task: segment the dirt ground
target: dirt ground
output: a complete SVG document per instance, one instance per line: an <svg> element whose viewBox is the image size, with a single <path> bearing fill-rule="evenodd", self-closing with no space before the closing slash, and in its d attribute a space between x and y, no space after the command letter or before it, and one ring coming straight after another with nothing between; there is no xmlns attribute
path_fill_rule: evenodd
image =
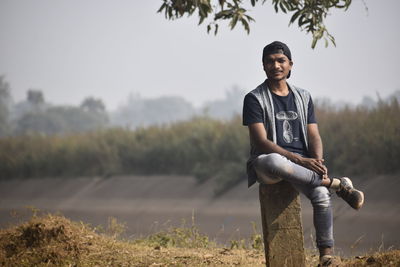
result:
<svg viewBox="0 0 400 267"><path fill-rule="evenodd" d="M255 222L261 232L261 223L258 199L258 185L248 189L245 181L222 196L216 198L213 193L213 180L200 185L192 177L180 176L118 176L110 178L75 178L71 179L53 178L0 181L0 226L4 227L25 219L32 214L26 207L34 207L43 211L59 212L73 220L80 220L94 225L106 225L109 217L115 217L118 221L126 223L127 228L126 235L133 238L143 236L171 226L180 226L184 220L187 226L194 220L201 231L217 241L224 244L232 240L247 238L253 233L251 222ZM340 199L333 195L336 253L343 256L360 255L366 252L400 248L400 232L397 227L400 223L400 176L381 176L366 180L359 179L358 187L366 193L366 203L362 210L356 212ZM312 248L314 236L312 222L312 209L307 200L302 198L302 216L306 247Z"/></svg>

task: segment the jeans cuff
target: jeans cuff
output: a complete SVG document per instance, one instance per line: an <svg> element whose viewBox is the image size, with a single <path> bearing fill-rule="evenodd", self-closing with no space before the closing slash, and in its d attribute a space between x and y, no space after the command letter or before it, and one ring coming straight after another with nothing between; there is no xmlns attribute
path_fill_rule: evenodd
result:
<svg viewBox="0 0 400 267"><path fill-rule="evenodd" d="M328 241L324 241L318 242L317 240L317 247L320 248L332 248L334 245L334 241L332 240L326 240Z"/></svg>

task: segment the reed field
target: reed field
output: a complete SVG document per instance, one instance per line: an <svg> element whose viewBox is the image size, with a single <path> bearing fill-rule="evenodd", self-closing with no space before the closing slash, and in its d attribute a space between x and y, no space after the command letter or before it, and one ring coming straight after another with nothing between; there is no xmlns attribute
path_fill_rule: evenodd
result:
<svg viewBox="0 0 400 267"><path fill-rule="evenodd" d="M224 192L245 178L245 165L249 152L249 145L247 127L242 126L240 115L228 121L220 121L205 117L196 117L191 120L163 126L156 126L132 130L120 128L112 128L86 133L47 136L34 134L0 139L0 179L46 177L59 177L72 178L78 176L101 176L108 177L119 174L135 174L146 175L163 174L194 175L200 183L212 178L218 182L215 190L217 194ZM331 174L350 175L398 173L400 169L398 162L400 155L400 109L397 100L389 102L380 102L376 108L352 107L337 109L327 106L317 106L317 118L324 145L324 153L327 165Z"/></svg>

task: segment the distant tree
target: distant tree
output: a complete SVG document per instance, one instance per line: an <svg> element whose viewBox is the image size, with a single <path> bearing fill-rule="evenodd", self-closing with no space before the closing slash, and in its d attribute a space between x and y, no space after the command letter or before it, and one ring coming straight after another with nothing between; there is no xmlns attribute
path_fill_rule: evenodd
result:
<svg viewBox="0 0 400 267"><path fill-rule="evenodd" d="M12 129L16 127L15 123L27 114L32 113L38 113L43 112L48 108L51 106L49 104L45 102L45 98L41 90L37 89L29 89L26 95L26 99L23 101L21 101L12 106L10 114L10 118L12 126Z"/></svg>
<svg viewBox="0 0 400 267"><path fill-rule="evenodd" d="M47 113L51 114L53 120L62 122L63 126L62 132L82 132L100 129L106 127L108 122L108 116L105 112L94 112L90 111L82 110L82 108L63 106L58 106L47 109Z"/></svg>
<svg viewBox="0 0 400 267"><path fill-rule="evenodd" d="M28 109L28 112L41 112L45 110L48 106L45 102L45 99L42 91L38 89L29 89L27 93L27 104L26 108Z"/></svg>
<svg viewBox="0 0 400 267"><path fill-rule="evenodd" d="M39 90L29 89L27 94L27 98L28 102L29 103L36 107L42 106L44 103L44 97L42 91Z"/></svg>
<svg viewBox="0 0 400 267"><path fill-rule="evenodd" d="M60 106L48 107L45 111L39 112L32 112L24 114L16 123L16 126L14 130L14 134L19 135L36 134L49 135L69 133L75 133L95 130L103 128L107 125L108 119L106 114L85 111L78 107Z"/></svg>
<svg viewBox="0 0 400 267"><path fill-rule="evenodd" d="M152 125L157 125L170 123L189 119L195 114L195 110L191 104L181 97L167 96L150 99L143 98L138 95L131 95L126 103L117 110L112 116L112 124L131 128L144 127Z"/></svg>
<svg viewBox="0 0 400 267"><path fill-rule="evenodd" d="M28 102L32 103L34 105L40 105L44 103L44 98L43 93L39 90L30 89L27 93L27 98Z"/></svg>
<svg viewBox="0 0 400 267"><path fill-rule="evenodd" d="M106 111L105 105L101 99L97 99L93 97L88 97L84 99L80 106L84 111L99 113L102 113Z"/></svg>
<svg viewBox="0 0 400 267"><path fill-rule="evenodd" d="M246 92L242 90L237 86L233 86L230 90L226 91L226 94L224 99L215 100L211 101L205 103L203 107L203 113L208 116L219 119L232 119L236 115L241 114L243 105L242 100Z"/></svg>
<svg viewBox="0 0 400 267"><path fill-rule="evenodd" d="M104 103L101 99L92 97L86 97L82 102L80 106L80 109L87 113L83 116L88 124L90 130L91 129L95 129L104 127L108 124L109 120L109 119L108 115L106 111L106 107Z"/></svg>
<svg viewBox="0 0 400 267"><path fill-rule="evenodd" d="M17 114L14 119L13 128L13 133L17 135L36 134L49 135L90 131L106 127L108 123L108 115L104 104L102 100L91 97L84 99L79 107L69 106L52 106L46 103L42 92L38 90L29 90L27 96L27 100L16 105L15 112Z"/></svg>
<svg viewBox="0 0 400 267"><path fill-rule="evenodd" d="M197 12L199 19L199 24L202 24L210 15L211 19L207 26L207 32L210 32L214 26L214 33L217 34L218 30L219 21L229 21L229 25L232 30L239 21L249 34L250 30L249 23L255 19L248 15L248 10L244 7L251 5L252 7L261 2L262 6L267 0L249 0L251 1L236 0L162 0L162 4L157 12L164 13L167 19L175 19L180 18L185 15L191 15ZM335 46L335 39L328 31L324 23L324 21L331 9L342 9L347 10L351 4L353 0L272 0L271 2L276 12L292 13L289 24L297 22L298 26L303 30L312 34L312 48L315 48L318 41L322 38L325 40L325 46L327 46L330 40Z"/></svg>
<svg viewBox="0 0 400 267"><path fill-rule="evenodd" d="M5 81L5 77L4 76L0 76L0 136L3 136L7 134L9 130L9 110L11 98L10 95L10 88L9 83Z"/></svg>
<svg viewBox="0 0 400 267"><path fill-rule="evenodd" d="M51 135L60 133L64 131L63 122L53 118L54 114L46 112L30 112L25 114L16 121L15 126L13 132L14 135L25 135L32 134Z"/></svg>

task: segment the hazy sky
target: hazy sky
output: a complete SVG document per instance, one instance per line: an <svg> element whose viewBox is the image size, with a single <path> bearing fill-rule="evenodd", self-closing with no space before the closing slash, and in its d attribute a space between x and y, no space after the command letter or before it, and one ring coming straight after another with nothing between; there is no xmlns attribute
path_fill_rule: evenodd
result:
<svg viewBox="0 0 400 267"><path fill-rule="evenodd" d="M205 101L224 97L225 91L236 85L249 92L265 79L261 61L262 48L271 41L280 40L288 44L292 52L294 67L289 82L311 91L314 97L328 97L334 101L341 100L357 102L365 95L376 96L376 91L383 97L400 88L399 61L400 26L398 14L400 4L398 0L365 1L368 11L361 0L354 0L348 12L334 11L327 21L328 30L336 37L337 47L325 48L322 41L315 50L311 50L311 38L294 25L288 27L289 15L275 14L269 0L264 6L254 7L251 13L256 20L251 26L251 32L248 36L241 27L233 31L223 26L217 36L206 34L205 25L197 27L197 18L168 21L155 12L161 4L162 0L141 1L125 0L0 0L0 75L5 75L12 88L13 98L17 101L24 99L28 88L42 89L47 101L58 104L79 104L85 96L96 96L102 98L109 109L114 109L125 100L130 93L138 93L144 97L167 95L180 95L198 106Z"/></svg>

